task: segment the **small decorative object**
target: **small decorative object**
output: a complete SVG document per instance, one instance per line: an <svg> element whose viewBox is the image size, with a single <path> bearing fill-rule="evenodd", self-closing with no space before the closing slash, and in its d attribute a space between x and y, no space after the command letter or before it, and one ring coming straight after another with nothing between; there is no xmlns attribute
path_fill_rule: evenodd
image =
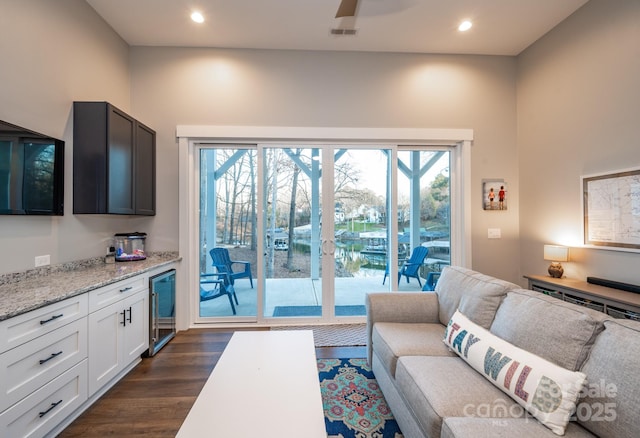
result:
<svg viewBox="0 0 640 438"><path fill-rule="evenodd" d="M555 245L544 245L544 260L551 261L551 263L548 269L549 275L554 278L560 278L563 276L564 270L560 262L565 262L569 260L569 248L567 247Z"/></svg>
<svg viewBox="0 0 640 438"><path fill-rule="evenodd" d="M485 179L483 182L483 210L507 210L507 185L503 179Z"/></svg>

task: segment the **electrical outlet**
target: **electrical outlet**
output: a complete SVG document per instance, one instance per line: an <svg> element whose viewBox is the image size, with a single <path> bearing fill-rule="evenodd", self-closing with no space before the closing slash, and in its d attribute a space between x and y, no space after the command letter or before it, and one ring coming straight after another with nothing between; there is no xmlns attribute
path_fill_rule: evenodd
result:
<svg viewBox="0 0 640 438"><path fill-rule="evenodd" d="M488 238L491 239L500 239L501 237L501 229L499 228L489 228L488 231Z"/></svg>
<svg viewBox="0 0 640 438"><path fill-rule="evenodd" d="M39 267L46 266L50 265L50 255L44 255L40 256L36 256L35 259L35 267Z"/></svg>

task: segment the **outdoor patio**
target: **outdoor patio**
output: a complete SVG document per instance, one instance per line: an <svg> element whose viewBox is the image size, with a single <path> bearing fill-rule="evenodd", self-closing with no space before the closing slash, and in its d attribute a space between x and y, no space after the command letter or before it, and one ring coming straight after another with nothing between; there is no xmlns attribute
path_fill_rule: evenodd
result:
<svg viewBox="0 0 640 438"><path fill-rule="evenodd" d="M265 304L265 318L272 318L277 306L321 306L322 285L320 280L294 278L292 279L267 279L266 283ZM335 278L335 306L363 306L360 312L350 314L349 316L365 316L364 307L365 295L370 292L382 292L389 291L390 279L382 286L383 272L379 276L340 278ZM235 282L235 289L239 304L236 305L237 317L255 316L257 311L256 299L258 280L254 279L254 288L251 289L248 279L240 279ZM212 300L200 302L200 317L234 317L228 300L225 296ZM403 276L397 289L402 292L422 292L415 277L408 284ZM421 279L423 285L425 280ZM350 307L350 311L355 309Z"/></svg>

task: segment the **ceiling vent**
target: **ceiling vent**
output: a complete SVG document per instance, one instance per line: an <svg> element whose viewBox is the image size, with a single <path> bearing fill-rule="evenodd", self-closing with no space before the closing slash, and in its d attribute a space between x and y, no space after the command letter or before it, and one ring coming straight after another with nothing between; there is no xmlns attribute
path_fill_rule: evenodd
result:
<svg viewBox="0 0 640 438"><path fill-rule="evenodd" d="M332 35L343 36L354 36L358 33L356 29L344 29L334 28L330 30L330 34Z"/></svg>

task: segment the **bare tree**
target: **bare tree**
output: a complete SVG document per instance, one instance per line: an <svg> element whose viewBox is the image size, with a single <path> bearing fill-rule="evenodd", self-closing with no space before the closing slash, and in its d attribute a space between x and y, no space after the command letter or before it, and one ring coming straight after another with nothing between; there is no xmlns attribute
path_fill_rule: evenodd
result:
<svg viewBox="0 0 640 438"><path fill-rule="evenodd" d="M292 180L292 186L290 199L289 216L288 238L289 248L287 252L287 269L292 270L293 268L293 243L295 222L296 204L296 199L298 180L299 174L301 170L299 166L294 164ZM299 158L301 154L301 149L296 149L295 156Z"/></svg>

